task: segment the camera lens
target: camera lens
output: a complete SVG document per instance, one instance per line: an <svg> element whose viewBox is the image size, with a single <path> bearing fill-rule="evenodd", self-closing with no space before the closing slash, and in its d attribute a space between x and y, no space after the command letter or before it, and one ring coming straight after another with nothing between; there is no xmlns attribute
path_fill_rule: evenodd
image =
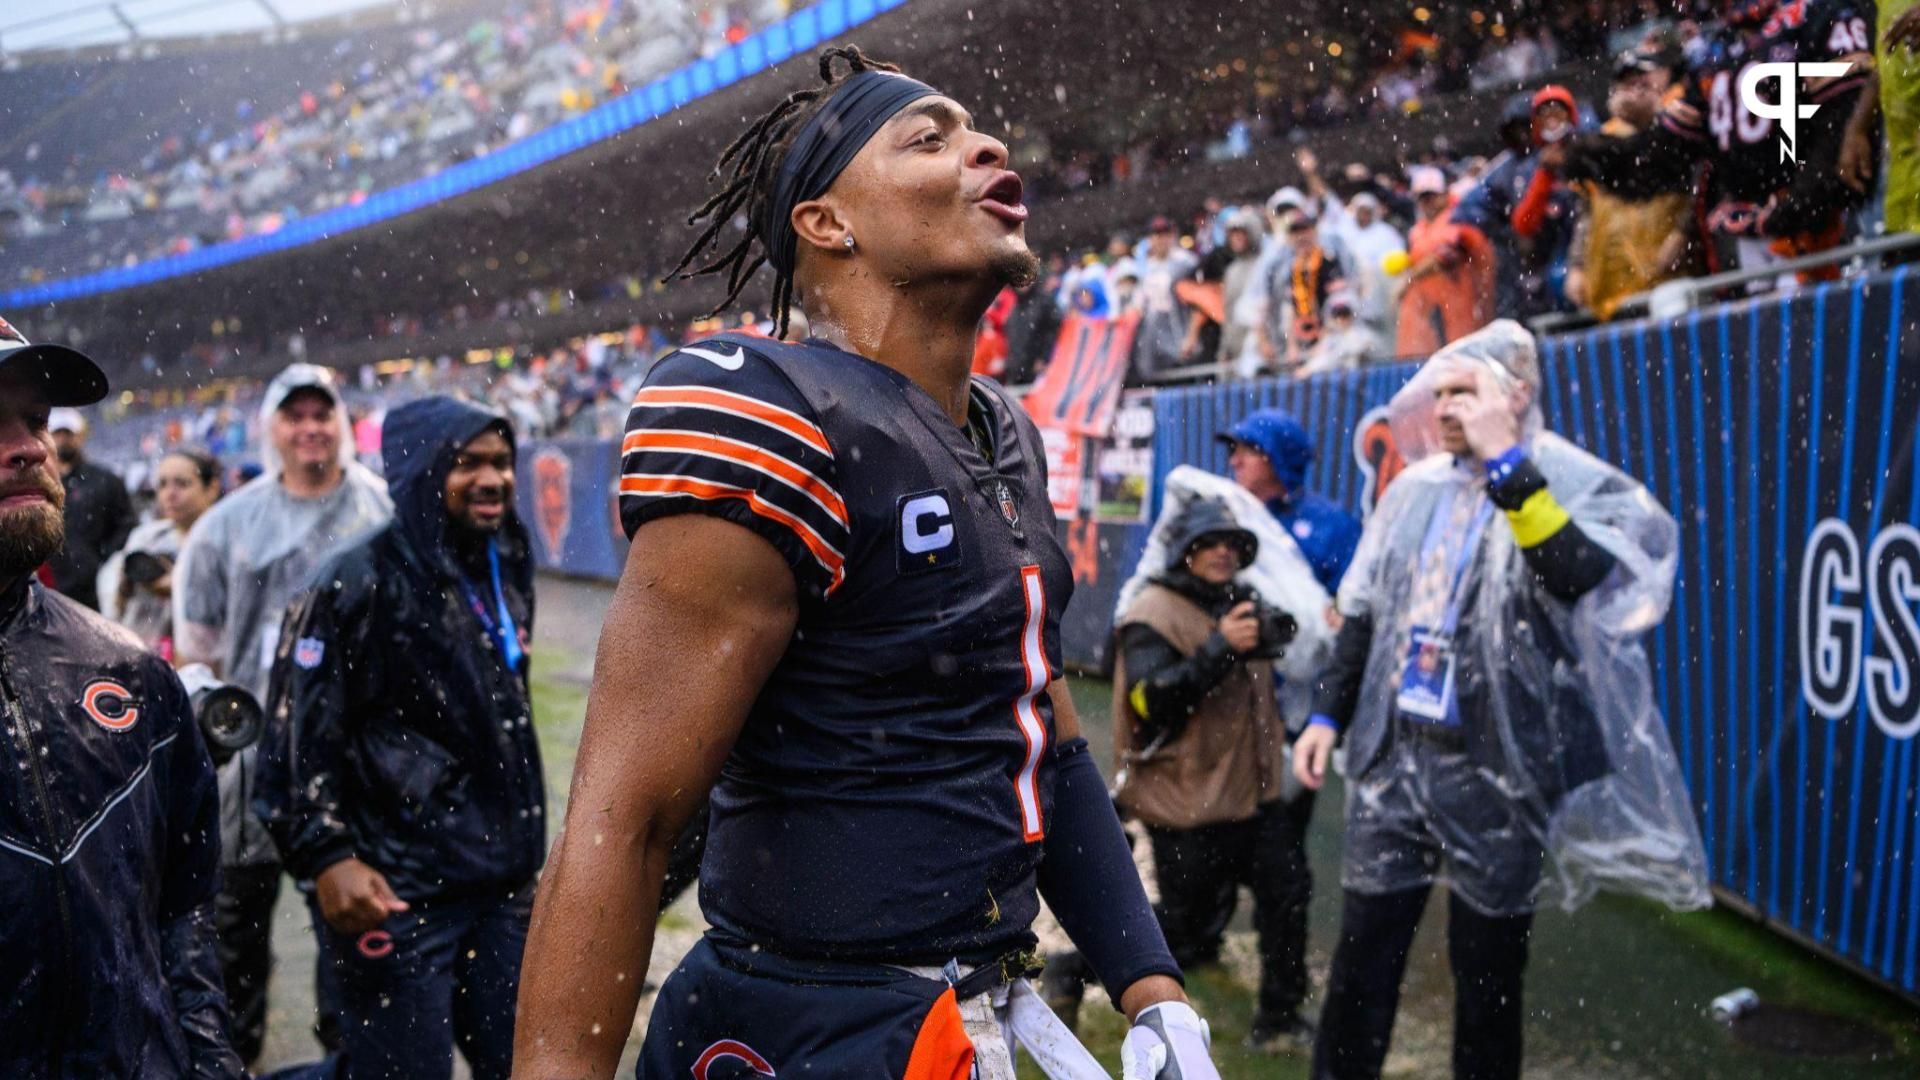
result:
<svg viewBox="0 0 1920 1080"><path fill-rule="evenodd" d="M264 717L260 707L250 694L236 687L220 687L205 692L198 702L197 713L203 736L216 756L229 756L255 743L261 735Z"/></svg>

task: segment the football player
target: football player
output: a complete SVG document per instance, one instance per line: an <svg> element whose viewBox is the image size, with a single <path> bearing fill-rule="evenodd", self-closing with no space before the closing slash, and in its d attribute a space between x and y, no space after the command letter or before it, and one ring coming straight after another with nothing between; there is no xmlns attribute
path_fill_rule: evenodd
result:
<svg viewBox="0 0 1920 1080"><path fill-rule="evenodd" d="M956 102L849 47L822 54L819 86L791 94L732 143L719 161L725 184L693 217L708 223L678 273L743 217L746 235L700 272L726 272L733 300L762 262L773 265L775 314L784 337L791 306L803 309L813 336L797 344L726 334L682 348L655 366L633 402L623 448L620 509L633 546L604 628L567 820L536 905L521 994L515 1076L611 1076L632 1021L650 956L655 907L671 845L704 797L712 806L699 896L712 929L662 985L641 1055L640 1076L1013 1076L1012 1029L1052 1076L1104 1075L1026 986L1042 895L1133 1026L1123 1049L1127 1076L1212 1077L1207 1029L1186 999L1061 677L1059 618L1073 586L1046 493L1043 444L1019 404L989 381L969 379L977 325L997 292L1035 276L1020 179L1007 169L1007 151Z"/></svg>

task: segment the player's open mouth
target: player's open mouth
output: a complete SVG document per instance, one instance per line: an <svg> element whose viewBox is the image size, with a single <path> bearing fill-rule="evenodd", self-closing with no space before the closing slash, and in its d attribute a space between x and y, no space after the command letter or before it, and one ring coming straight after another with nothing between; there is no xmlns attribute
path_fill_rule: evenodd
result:
<svg viewBox="0 0 1920 1080"><path fill-rule="evenodd" d="M1016 224L1026 222L1029 213L1023 202L1023 184L1017 174L1008 171L1002 173L981 195L979 201L982 208L1007 222Z"/></svg>

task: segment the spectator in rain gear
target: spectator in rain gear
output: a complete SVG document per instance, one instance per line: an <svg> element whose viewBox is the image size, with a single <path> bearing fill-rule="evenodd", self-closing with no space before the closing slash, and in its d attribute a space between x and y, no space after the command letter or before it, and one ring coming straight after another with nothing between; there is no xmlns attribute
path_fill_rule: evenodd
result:
<svg viewBox="0 0 1920 1080"><path fill-rule="evenodd" d="M1177 962L1185 968L1218 961L1223 934L1235 911L1240 884L1251 886L1262 973L1250 1044L1263 1049L1287 1040L1308 1044L1312 1028L1298 1013L1306 992L1306 918L1312 885L1303 842L1306 819L1284 796L1287 736L1276 698L1272 651L1265 651L1253 594L1233 580L1257 555L1258 541L1220 502L1193 502L1176 524L1167 562L1116 621L1120 652L1113 684L1117 803L1149 828L1161 898L1157 913Z"/></svg>
<svg viewBox="0 0 1920 1080"><path fill-rule="evenodd" d="M1583 202L1569 256L1566 292L1570 302L1608 320L1625 298L1692 271L1696 253L1691 192L1662 192L1643 199L1630 199L1588 179L1573 185ZM1600 134L1610 138L1631 138L1653 125L1663 104L1685 93L1677 77L1678 55L1644 47L1626 53L1618 60L1608 104L1610 115Z"/></svg>
<svg viewBox="0 0 1920 1080"><path fill-rule="evenodd" d="M294 363L270 383L261 406L261 430L266 433L266 471L217 503L193 525L172 572L176 662L208 664L217 674L263 699L287 604L328 554L383 524L392 513L384 482L356 461L347 412L329 369ZM248 1062L258 1055L265 1034L267 977L271 969L271 916L280 888L281 868L271 840L250 809L258 767L258 747L249 747L220 767L223 886L219 915L222 956L233 1011L236 1048ZM332 1042L330 990L318 987L323 1041Z"/></svg>
<svg viewBox="0 0 1920 1080"><path fill-rule="evenodd" d="M515 999L534 886L545 852L544 790L527 680L534 589L529 537L514 508L515 436L504 416L450 398L433 396L398 408L385 421L383 455L396 506L392 524L331 559L290 608L273 672L258 808L292 873L309 893L320 956L338 986L345 1077L418 1080L450 1076L456 1041L477 1078L505 1078L511 1065Z"/></svg>
<svg viewBox="0 0 1920 1080"><path fill-rule="evenodd" d="M1579 200L1558 173L1566 143L1580 122L1577 104L1569 89L1550 84L1537 91L1528 102L1528 152L1503 157L1459 203L1452 214L1454 222L1476 228L1488 237L1496 253L1496 311L1523 319L1567 307L1562 289Z"/></svg>
<svg viewBox="0 0 1920 1080"><path fill-rule="evenodd" d="M1484 326L1494 314L1495 252L1482 230L1455 220L1455 205L1442 172L1433 166L1417 166L1409 170L1410 189L1418 208L1418 218L1409 230L1407 259L1396 327L1395 356L1427 356L1445 344Z"/></svg>
<svg viewBox="0 0 1920 1080"><path fill-rule="evenodd" d="M1374 509L1338 598L1344 621L1308 727L1295 746L1294 772L1309 788L1321 786L1334 742L1345 736L1348 790L1343 915L1315 1052L1316 1078L1378 1077L1386 1055L1409 947L1434 883L1449 886L1449 954L1457 995L1453 1063L1458 1078L1518 1078L1522 1065L1523 984L1533 911L1551 886L1571 908L1603 886L1637 892L1684 909L1708 904L1704 851L1658 707L1640 638L1663 618L1671 595L1678 539L1676 522L1640 484L1540 426L1538 352L1528 331L1504 319L1448 347L1430 360L1391 404L1395 438L1410 462Z"/></svg>

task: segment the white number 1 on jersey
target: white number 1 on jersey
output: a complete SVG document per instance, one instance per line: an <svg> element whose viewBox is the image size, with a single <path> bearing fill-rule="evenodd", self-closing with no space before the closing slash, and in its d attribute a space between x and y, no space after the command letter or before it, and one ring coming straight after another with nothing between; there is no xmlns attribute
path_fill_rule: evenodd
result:
<svg viewBox="0 0 1920 1080"><path fill-rule="evenodd" d="M1025 566L1020 570L1026 611L1021 640L1021 654L1026 677L1026 688L1014 703L1015 719L1026 741L1026 756L1016 780L1016 795L1020 810L1024 841L1032 842L1044 837L1037 778L1040 762L1048 743L1047 731L1035 705L1036 697L1046 688L1049 678L1049 668L1042 640L1046 611L1046 598L1039 566Z"/></svg>

